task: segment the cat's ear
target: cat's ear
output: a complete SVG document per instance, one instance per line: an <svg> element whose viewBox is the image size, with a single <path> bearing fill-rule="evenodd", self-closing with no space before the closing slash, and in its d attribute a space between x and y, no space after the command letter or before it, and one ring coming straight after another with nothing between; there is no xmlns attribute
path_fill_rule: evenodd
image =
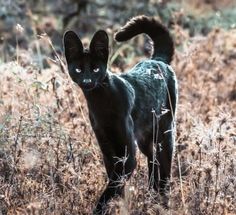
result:
<svg viewBox="0 0 236 215"><path fill-rule="evenodd" d="M109 54L109 39L107 34L104 30L100 30L96 32L93 37L90 44L90 53L95 56L104 61L105 62L107 62Z"/></svg>
<svg viewBox="0 0 236 215"><path fill-rule="evenodd" d="M75 32L71 31L67 31L64 35L64 40L65 56L68 64L74 61L78 60L78 59L83 53L83 45L80 39Z"/></svg>

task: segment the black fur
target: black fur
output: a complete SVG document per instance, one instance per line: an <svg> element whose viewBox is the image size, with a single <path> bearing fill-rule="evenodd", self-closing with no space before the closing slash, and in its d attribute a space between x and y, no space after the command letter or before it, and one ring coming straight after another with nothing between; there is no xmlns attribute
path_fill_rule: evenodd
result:
<svg viewBox="0 0 236 215"><path fill-rule="evenodd" d="M75 33L71 31L67 32L64 37L65 52L69 73L73 81L77 83L81 88L86 98L89 111L89 115L90 121L103 155L104 162L109 180L107 187L101 196L95 209L93 214L104 214L106 210L106 205L109 200L114 197L122 196L124 192L124 184L125 180L129 179L136 165L135 152L136 141L141 151L147 156L150 186L162 194L168 189L168 181L170 177L171 165L174 143L174 119L177 97L177 84L174 72L168 64L171 60L174 52L174 48L173 41L167 29L154 19L143 16L139 16L134 18L114 36L119 41L127 40L136 35L142 33L148 34L154 42L154 48L152 59L148 59L140 62L129 71L119 75L112 74L107 70L108 50L108 37L105 31L101 30L95 33L88 50L83 48L81 41Z"/></svg>

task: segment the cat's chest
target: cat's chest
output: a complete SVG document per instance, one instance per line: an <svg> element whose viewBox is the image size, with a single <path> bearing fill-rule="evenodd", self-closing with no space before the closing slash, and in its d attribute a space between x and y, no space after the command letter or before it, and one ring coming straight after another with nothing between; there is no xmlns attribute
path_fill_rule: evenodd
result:
<svg viewBox="0 0 236 215"><path fill-rule="evenodd" d="M110 111L92 112L90 110L89 114L90 122L92 127L96 134L97 132L102 133L111 133L111 131L114 131L115 127L116 129L118 124L119 126L126 116L121 114L120 112L114 111L108 110Z"/></svg>
<svg viewBox="0 0 236 215"><path fill-rule="evenodd" d="M102 88L98 90L86 95L86 98L89 111L90 118L92 118L91 123L95 122L95 124L99 123L101 125L107 124L109 125L116 121L118 121L126 116L130 113L133 106L134 96L130 91L130 87L123 81L115 76L114 76L109 83L106 88Z"/></svg>
<svg viewBox="0 0 236 215"><path fill-rule="evenodd" d="M121 118L123 117L122 104L121 102L117 101L117 97L116 100L114 95L111 99L110 95L109 97L101 96L100 100L95 102L94 100L92 103L88 103L89 116L91 124L94 129L100 127L109 127Z"/></svg>

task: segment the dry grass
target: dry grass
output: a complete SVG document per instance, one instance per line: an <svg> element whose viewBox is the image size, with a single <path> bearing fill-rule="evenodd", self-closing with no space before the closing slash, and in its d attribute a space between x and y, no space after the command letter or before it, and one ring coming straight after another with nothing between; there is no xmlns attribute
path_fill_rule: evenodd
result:
<svg viewBox="0 0 236 215"><path fill-rule="evenodd" d="M80 90L72 84L67 74L62 71L59 61L50 62L50 68L41 70L31 64L30 54L18 50L18 62L11 62L0 65L1 80L0 101L0 214L90 214L99 195L105 187L106 175L102 162L102 158L88 120L86 104L83 96ZM236 200L235 192L236 188L236 163L235 159L236 151L236 57L236 30L227 31L219 30L210 33L208 37L195 37L190 40L185 32L175 28L176 42L182 41L182 48L177 51L173 65L179 81L179 102L177 118L176 147L176 153L171 183L171 189L170 208L166 211L158 202L154 192L148 190L146 159L138 152L138 165L131 179L126 186L126 196L124 200L117 200L110 203L111 214L151 214L197 214L236 214L235 204ZM23 61L23 54L28 56L27 62Z"/></svg>

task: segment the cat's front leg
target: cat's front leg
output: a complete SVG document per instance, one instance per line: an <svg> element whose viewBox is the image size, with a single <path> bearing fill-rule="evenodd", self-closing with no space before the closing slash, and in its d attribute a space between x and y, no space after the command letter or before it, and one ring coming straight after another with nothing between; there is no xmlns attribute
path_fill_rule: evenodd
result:
<svg viewBox="0 0 236 215"><path fill-rule="evenodd" d="M124 194L124 187L126 180L128 180L136 166L135 152L135 148L133 130L133 123L131 117L130 117L125 117L115 124L113 128L109 130L109 134L106 136L106 140L109 140L109 145L107 141L104 145L104 143L99 142L99 144L103 154L104 160L105 165L109 179L108 185L101 196L94 211L94 214L107 214L106 209L107 211L107 203L113 198L118 197L122 197ZM96 134L98 142L100 138Z"/></svg>

